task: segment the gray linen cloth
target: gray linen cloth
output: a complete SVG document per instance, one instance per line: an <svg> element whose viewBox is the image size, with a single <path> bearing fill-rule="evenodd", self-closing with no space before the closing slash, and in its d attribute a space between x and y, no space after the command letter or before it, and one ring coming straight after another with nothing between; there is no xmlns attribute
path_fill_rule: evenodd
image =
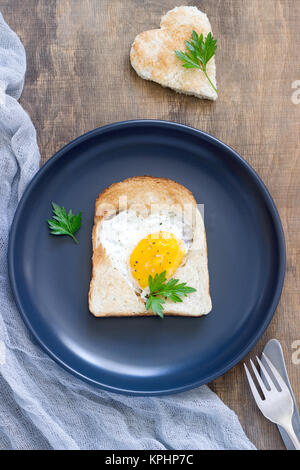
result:
<svg viewBox="0 0 300 470"><path fill-rule="evenodd" d="M7 250L9 230L17 204L26 186L38 169L40 157L34 127L29 117L17 101L22 91L26 67L25 51L17 35L7 26L0 12L0 449L155 449L255 449L244 433L235 414L206 386L184 393L172 396L146 398L117 395L102 391L82 382L62 369L43 352L24 326L13 300L7 273Z"/></svg>

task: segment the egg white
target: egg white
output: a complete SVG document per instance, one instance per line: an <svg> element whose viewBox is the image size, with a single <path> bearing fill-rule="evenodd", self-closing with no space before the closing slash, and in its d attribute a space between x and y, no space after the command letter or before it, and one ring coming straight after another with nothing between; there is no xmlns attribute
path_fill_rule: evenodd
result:
<svg viewBox="0 0 300 470"><path fill-rule="evenodd" d="M111 261L113 268L117 269L130 286L136 290L140 290L137 285L131 274L129 260L131 254L133 250L139 242L141 240L149 235L163 231L171 233L184 244L186 255L190 248L192 241L192 229L188 224L184 223L182 215L178 215L173 212L156 212L145 216L137 213L131 210L123 211L103 221L99 226L97 236L98 241L100 241Z"/></svg>

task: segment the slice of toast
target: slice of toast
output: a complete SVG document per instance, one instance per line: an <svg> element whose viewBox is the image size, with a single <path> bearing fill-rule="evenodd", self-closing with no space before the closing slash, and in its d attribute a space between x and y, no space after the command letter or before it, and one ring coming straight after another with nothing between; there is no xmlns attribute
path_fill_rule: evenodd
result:
<svg viewBox="0 0 300 470"><path fill-rule="evenodd" d="M205 37L211 30L211 26L206 14L202 12L195 7L181 6L173 9L168 12L161 18L160 29L145 31L137 35L132 45L130 55L131 64L139 76L147 80L151 80L158 83L164 87L168 87L178 92L202 98L213 100L217 100L217 94L214 90L202 71L198 69L187 69L182 66L182 62L175 54L175 50L186 51L185 41L190 40L193 30ZM207 74L216 87L216 68L214 56L207 64Z"/></svg>
<svg viewBox="0 0 300 470"><path fill-rule="evenodd" d="M171 180L164 178L156 178L149 176L141 176L127 179L119 183L113 184L102 192L96 200L93 232L92 237L93 252L92 261L92 273L89 294L89 308L92 314L99 317L116 316L136 316L153 315L152 311L147 311L145 307L145 301L113 264L101 241L101 236L103 229L103 223L123 211L133 211L137 213L161 210L162 207L171 207L173 211L184 217L184 223L189 225L192 230L191 246L183 262L175 272L174 277L197 289L194 293L188 294L181 303L174 303L168 300L164 305L164 315L200 316L209 313L212 307L209 291L209 280L205 230L203 220L192 193L183 186Z"/></svg>

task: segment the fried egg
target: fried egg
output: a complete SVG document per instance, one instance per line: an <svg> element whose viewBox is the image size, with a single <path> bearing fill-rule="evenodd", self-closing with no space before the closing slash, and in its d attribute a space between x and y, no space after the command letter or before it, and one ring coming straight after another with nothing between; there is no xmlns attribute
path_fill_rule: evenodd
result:
<svg viewBox="0 0 300 470"><path fill-rule="evenodd" d="M148 285L148 277L166 271L167 278L171 278L183 263L192 243L192 228L183 221L183 217L173 212L157 212L147 215L142 215L130 210L119 213L103 221L99 235L101 243L110 259L114 269L118 270L130 286L138 292L143 291Z"/></svg>

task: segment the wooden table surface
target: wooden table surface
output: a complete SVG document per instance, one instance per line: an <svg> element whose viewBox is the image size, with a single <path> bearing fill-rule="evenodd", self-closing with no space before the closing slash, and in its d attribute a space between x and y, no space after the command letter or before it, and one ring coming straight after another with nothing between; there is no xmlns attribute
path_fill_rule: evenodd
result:
<svg viewBox="0 0 300 470"><path fill-rule="evenodd" d="M269 338L277 338L282 344L291 381L299 404L300 398L300 322L299 315L300 293L299 289L300 275L300 105L292 102L292 83L300 79L300 0L196 0L184 3L197 6L208 14L219 46L216 58L219 95L217 102L210 102L179 94L137 77L129 62L129 48L136 34L144 30L158 27L161 15L182 1L168 0L0 0L0 9L9 25L18 33L26 48L28 65L27 76L21 103L30 115L36 127L43 163L62 146L81 134L96 127L116 121L139 118L163 119L184 123L203 130L219 138L235 149L251 164L267 185L278 207L285 233L287 249L287 266L284 290L274 318L262 338L246 359L260 353ZM259 449L284 449L283 444L276 427L263 418L252 400L241 363L209 385L223 401L237 413L247 435ZM300 87L300 81L294 85Z"/></svg>

